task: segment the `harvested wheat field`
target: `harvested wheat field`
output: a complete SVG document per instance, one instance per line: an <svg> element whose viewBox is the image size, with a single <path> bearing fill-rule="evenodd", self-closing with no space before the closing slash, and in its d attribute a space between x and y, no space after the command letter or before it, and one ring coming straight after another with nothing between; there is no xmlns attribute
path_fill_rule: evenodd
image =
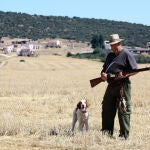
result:
<svg viewBox="0 0 150 150"><path fill-rule="evenodd" d="M102 83L91 89L89 81L90 79L98 77L103 63L94 61L69 58L61 56L46 56L42 55L36 58L24 57L16 57L6 60L0 67L0 144L0 149L3 150L86 150L145 150L150 150L149 140L150 142L150 71L140 73L135 76L131 77L132 83L132 104L131 129L130 138L126 141L122 141L117 138L119 128L117 115L116 117L115 124L114 139L110 138L106 135L102 135L101 130L101 104L107 83ZM85 98L89 100L91 104L89 108L90 115L89 122L89 132L78 133L77 126L74 136L71 133L72 112L78 102L81 98ZM139 65L139 68L147 66L145 65Z"/></svg>

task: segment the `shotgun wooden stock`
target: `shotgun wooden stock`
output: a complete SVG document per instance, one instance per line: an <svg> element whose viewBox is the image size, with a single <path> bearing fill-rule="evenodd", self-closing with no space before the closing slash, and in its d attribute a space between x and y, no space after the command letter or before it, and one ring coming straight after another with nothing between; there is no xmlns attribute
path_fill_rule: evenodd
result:
<svg viewBox="0 0 150 150"><path fill-rule="evenodd" d="M104 79L103 81L101 77L97 77L99 78L92 79L90 80L90 84L92 88L96 86L98 84L102 82L104 82Z"/></svg>
<svg viewBox="0 0 150 150"><path fill-rule="evenodd" d="M127 74L126 72L122 74L126 74L127 77L128 77L131 75L129 74L141 72L143 71L147 71L150 70L150 67L146 67L146 68L135 69L127 72ZM96 85L102 82L106 82L100 77L92 79L90 81L91 88L95 87ZM115 76L116 75L112 74L111 73L110 78Z"/></svg>

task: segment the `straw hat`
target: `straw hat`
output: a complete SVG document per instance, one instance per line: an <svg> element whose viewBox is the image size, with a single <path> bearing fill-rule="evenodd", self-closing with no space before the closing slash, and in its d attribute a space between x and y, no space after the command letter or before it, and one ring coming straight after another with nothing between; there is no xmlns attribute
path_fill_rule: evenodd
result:
<svg viewBox="0 0 150 150"><path fill-rule="evenodd" d="M110 44L111 45L119 43L125 39L120 39L118 34L114 34L110 35L109 45Z"/></svg>

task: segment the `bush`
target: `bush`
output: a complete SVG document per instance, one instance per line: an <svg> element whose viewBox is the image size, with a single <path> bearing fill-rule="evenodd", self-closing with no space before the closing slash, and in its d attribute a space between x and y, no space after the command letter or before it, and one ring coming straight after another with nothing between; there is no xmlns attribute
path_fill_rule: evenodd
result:
<svg viewBox="0 0 150 150"><path fill-rule="evenodd" d="M135 58L138 64L139 63L150 63L150 57L148 56L140 55L136 55Z"/></svg>
<svg viewBox="0 0 150 150"><path fill-rule="evenodd" d="M71 51L70 53L69 51L66 56L69 57L73 56L72 55Z"/></svg>
<svg viewBox="0 0 150 150"><path fill-rule="evenodd" d="M95 48L93 52L94 53L90 53L78 54L80 53L75 54L71 54L70 52L67 53L67 57L71 57L76 58L83 59L87 58L85 59L92 59L96 60L105 61L106 57L107 57L108 51L104 50L100 48Z"/></svg>

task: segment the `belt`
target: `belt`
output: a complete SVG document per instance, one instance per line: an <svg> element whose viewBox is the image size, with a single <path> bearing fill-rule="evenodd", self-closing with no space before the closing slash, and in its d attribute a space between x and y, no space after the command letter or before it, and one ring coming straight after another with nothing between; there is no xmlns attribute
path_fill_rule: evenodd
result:
<svg viewBox="0 0 150 150"><path fill-rule="evenodd" d="M124 78L126 79L114 80L108 81L108 85L114 87L115 86L119 86L125 83L130 83L130 82L129 78Z"/></svg>

